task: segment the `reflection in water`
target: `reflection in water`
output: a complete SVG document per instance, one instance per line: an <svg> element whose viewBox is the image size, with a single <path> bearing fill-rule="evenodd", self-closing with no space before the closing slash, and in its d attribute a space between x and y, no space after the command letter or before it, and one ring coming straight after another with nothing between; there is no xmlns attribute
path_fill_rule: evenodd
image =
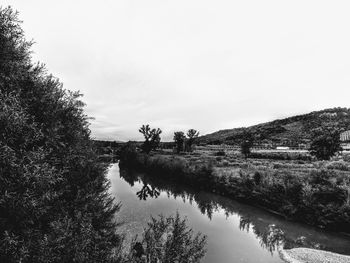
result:
<svg viewBox="0 0 350 263"><path fill-rule="evenodd" d="M169 198L181 198L184 203L188 202L192 205L196 204L200 212L211 220L216 212L224 209L226 218L234 214L239 216L239 229L242 231L252 232L259 240L260 246L272 253L277 250L277 247L281 245L285 248L304 247L322 249L344 254L350 254L350 238L337 234L327 232L300 224L287 221L277 216L257 208L242 204L230 199L207 192L201 191L171 182L150 177L144 174L136 173L131 171L121 170L120 176L133 187L136 182L143 183L142 187L136 194L140 200L146 200L149 198L157 198L161 192L165 192Z"/></svg>
<svg viewBox="0 0 350 263"><path fill-rule="evenodd" d="M140 200L147 200L148 197L155 198L157 198L158 197L160 193L157 189L152 187L147 184L144 184L141 190L136 193Z"/></svg>

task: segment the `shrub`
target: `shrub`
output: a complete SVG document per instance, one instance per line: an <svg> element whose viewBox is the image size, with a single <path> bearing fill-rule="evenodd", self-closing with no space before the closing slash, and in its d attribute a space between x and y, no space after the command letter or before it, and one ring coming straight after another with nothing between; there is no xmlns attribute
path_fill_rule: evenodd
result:
<svg viewBox="0 0 350 263"><path fill-rule="evenodd" d="M174 216L165 217L161 215L157 218L152 217L148 225L144 230L144 233L141 241L137 242L135 238L132 243L130 252L125 262L175 262L184 263L189 262L198 263L204 256L206 252L205 245L206 247L206 236L204 236L200 233L194 235L193 230L188 227L187 224L186 219L181 219L178 213Z"/></svg>
<svg viewBox="0 0 350 263"><path fill-rule="evenodd" d="M226 155L225 151L219 151L214 154L217 156L226 156Z"/></svg>
<svg viewBox="0 0 350 263"><path fill-rule="evenodd" d="M343 156L343 160L346 162L350 162L350 154L344 154Z"/></svg>
<svg viewBox="0 0 350 263"><path fill-rule="evenodd" d="M224 160L222 164L222 165L226 167L229 166L229 162L226 160Z"/></svg>
<svg viewBox="0 0 350 263"><path fill-rule="evenodd" d="M346 163L341 161L336 161L338 162L331 162L326 166L328 170L329 169L339 170L346 171L350 171L350 165Z"/></svg>
<svg viewBox="0 0 350 263"><path fill-rule="evenodd" d="M127 163L131 164L135 163L137 157L137 153L136 146L133 142L127 142L120 150L120 159L124 164Z"/></svg>
<svg viewBox="0 0 350 263"><path fill-rule="evenodd" d="M295 153L281 152L253 152L250 154L250 158L264 159L279 160L296 160L309 161L313 158L308 154Z"/></svg>
<svg viewBox="0 0 350 263"><path fill-rule="evenodd" d="M260 172L256 171L254 174L253 178L256 185L259 185L260 184L262 180L262 176Z"/></svg>

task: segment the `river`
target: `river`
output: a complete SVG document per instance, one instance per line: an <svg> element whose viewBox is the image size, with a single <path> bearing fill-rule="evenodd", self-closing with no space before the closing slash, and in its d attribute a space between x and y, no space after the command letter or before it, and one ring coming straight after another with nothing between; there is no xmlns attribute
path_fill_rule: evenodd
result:
<svg viewBox="0 0 350 263"><path fill-rule="evenodd" d="M298 223L287 221L280 217L255 207L243 204L227 198L207 192L195 190L187 187L152 178L144 174L128 172L119 170L118 163L110 166L107 176L111 183L110 191L117 201L121 202L122 206L116 217L122 224L119 228L120 232L125 233L128 238L137 234L141 235L142 231L150 217L160 215L173 215L178 211L182 217L187 217L189 226L196 232L200 232L208 236L207 251L202 263L220 263L243 262L247 263L284 262L280 259L276 244L282 243L286 249L299 246L317 248L350 255L350 238L340 234L328 232Z"/></svg>

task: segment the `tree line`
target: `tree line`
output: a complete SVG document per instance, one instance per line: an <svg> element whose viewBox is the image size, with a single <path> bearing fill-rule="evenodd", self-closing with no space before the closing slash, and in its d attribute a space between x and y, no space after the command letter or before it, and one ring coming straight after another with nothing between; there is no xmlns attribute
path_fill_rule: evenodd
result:
<svg viewBox="0 0 350 263"><path fill-rule="evenodd" d="M339 152L343 150L341 146L340 133L340 129L334 126L321 126L312 130L312 138L309 149L308 149L310 154L320 160L329 160L333 156ZM250 157L251 153L251 149L254 145L254 136L250 133L244 133L243 138L240 145L241 147L241 151L242 155L246 158Z"/></svg>
<svg viewBox="0 0 350 263"><path fill-rule="evenodd" d="M176 152L179 153L184 151L189 152L193 151L193 147L195 142L199 135L199 131L193 129L189 129L186 134L182 131L178 131L174 132L174 136L173 138ZM145 140L142 145L142 151L148 154L153 150L159 148L161 140L160 134L163 132L160 128L155 129L155 128L152 129L148 124L140 126L139 132L143 135Z"/></svg>
<svg viewBox="0 0 350 263"><path fill-rule="evenodd" d="M327 126L321 127L312 130L312 138L309 149L310 154L320 160L328 160L338 152L342 151L340 136L340 131L337 127L331 126ZM193 151L193 146L199 135L198 131L194 129L189 129L186 134L182 131L178 131L174 132L173 140L174 140L176 154L184 151L189 152ZM139 132L143 134L145 140L142 145L143 152L148 153L159 148L161 139L160 135L163 130L152 128L147 124L140 127ZM241 154L246 158L250 157L252 148L254 145L254 135L246 131L242 136L241 143L240 141Z"/></svg>

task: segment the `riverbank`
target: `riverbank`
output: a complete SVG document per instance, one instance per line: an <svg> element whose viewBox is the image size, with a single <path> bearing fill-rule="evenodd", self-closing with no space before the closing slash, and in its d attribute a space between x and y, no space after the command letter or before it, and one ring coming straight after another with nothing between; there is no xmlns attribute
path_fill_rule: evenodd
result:
<svg viewBox="0 0 350 263"><path fill-rule="evenodd" d="M306 248L293 248L295 249L290 249L286 250L282 249L279 251L280 255L280 256L285 262L290 263L349 263L350 261L350 256L343 255L326 251L312 249Z"/></svg>
<svg viewBox="0 0 350 263"><path fill-rule="evenodd" d="M196 153L184 155L177 155L158 152L150 155L134 152L124 153L120 165L142 170L152 175L183 183L212 192L261 207L281 215L286 218L335 231L349 233L350 225L350 210L349 163L344 161L328 162L316 162L296 160L290 160L280 161L264 159L245 159L234 156L209 156Z"/></svg>

